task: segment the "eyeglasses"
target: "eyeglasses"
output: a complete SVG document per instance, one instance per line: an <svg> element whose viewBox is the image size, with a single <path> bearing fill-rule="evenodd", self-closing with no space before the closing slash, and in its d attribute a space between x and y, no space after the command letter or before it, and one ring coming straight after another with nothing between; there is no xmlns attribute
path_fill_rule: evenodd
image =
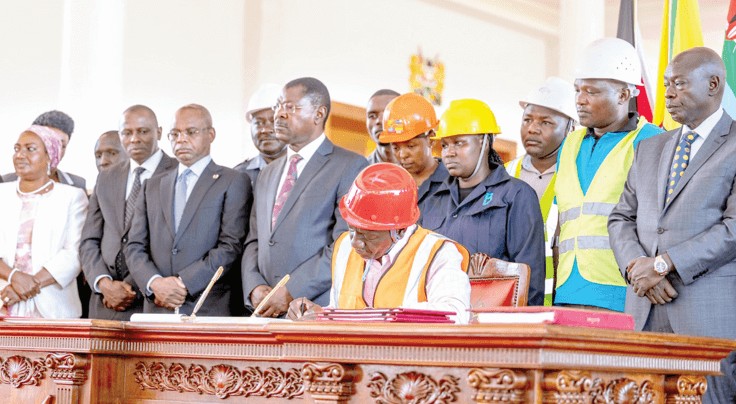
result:
<svg viewBox="0 0 736 404"><path fill-rule="evenodd" d="M277 101L277 102L272 108L273 112L278 112L279 109L282 109L289 113L296 113L296 110L304 107L300 106L299 106L292 102L284 102L282 103Z"/></svg>
<svg viewBox="0 0 736 404"><path fill-rule="evenodd" d="M129 137L135 135L133 134L140 136L145 136L147 135L152 131L148 128L142 127L144 128L137 128L132 130L128 129L122 130L119 131L119 135L125 137Z"/></svg>
<svg viewBox="0 0 736 404"><path fill-rule="evenodd" d="M174 129L170 131L167 135L170 141L176 141L180 136L184 135L188 138L193 138L200 134L202 130L207 130L210 128L197 128L191 127L181 131Z"/></svg>

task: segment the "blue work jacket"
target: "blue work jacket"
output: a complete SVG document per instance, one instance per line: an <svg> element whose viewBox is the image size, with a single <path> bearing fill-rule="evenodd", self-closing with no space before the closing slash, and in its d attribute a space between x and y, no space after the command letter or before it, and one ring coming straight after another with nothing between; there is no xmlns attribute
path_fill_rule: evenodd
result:
<svg viewBox="0 0 736 404"><path fill-rule="evenodd" d="M528 264L531 269L530 285L528 305L543 305L544 299L545 264L544 237L544 228L537 195L533 189L523 181L513 178L501 167L494 165L493 170L489 176L474 188L472 192L460 204L458 182L457 178L450 176L436 191L425 200L421 226L425 228L437 232L458 242L467 248L470 253L482 252L501 260Z"/></svg>

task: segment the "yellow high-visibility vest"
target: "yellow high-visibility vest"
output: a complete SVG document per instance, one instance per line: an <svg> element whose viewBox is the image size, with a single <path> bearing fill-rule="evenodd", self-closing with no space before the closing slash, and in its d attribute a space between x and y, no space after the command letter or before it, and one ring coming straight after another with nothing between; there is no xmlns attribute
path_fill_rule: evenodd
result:
<svg viewBox="0 0 736 404"><path fill-rule="evenodd" d="M463 256L462 269L467 272L469 261L468 252L463 246L438 234L417 226L416 230L410 237L406 245L396 257L391 267L380 279L374 297L373 308L394 308L427 301L426 282L428 269L437 252L445 242L452 242ZM332 258L332 272L333 286L337 297L338 309L361 309L367 307L363 294L364 282L363 276L366 264L364 259L354 251L350 243L349 233L345 232L336 240ZM406 290L410 287L415 290Z"/></svg>
<svg viewBox="0 0 736 404"><path fill-rule="evenodd" d="M557 174L560 180L556 182L555 190L559 212L560 231L559 242L559 259L557 271L557 287L565 283L571 274L576 258L580 275L590 282L606 285L626 286L615 259L610 244L607 226L608 216L618 202L634 158L634 140L647 121L643 117L638 120L637 128L626 135L608 154L597 171L585 195L580 185L576 161L587 128L582 128L569 134L560 155Z"/></svg>
<svg viewBox="0 0 736 404"><path fill-rule="evenodd" d="M544 306L552 306L552 301L554 282L554 270L552 248L552 244L558 221L558 211L557 206L554 202L554 192L557 172L552 177L539 201L544 225L545 249L545 271ZM520 179L522 167L522 161L525 155L508 162L504 165L508 173L515 178Z"/></svg>

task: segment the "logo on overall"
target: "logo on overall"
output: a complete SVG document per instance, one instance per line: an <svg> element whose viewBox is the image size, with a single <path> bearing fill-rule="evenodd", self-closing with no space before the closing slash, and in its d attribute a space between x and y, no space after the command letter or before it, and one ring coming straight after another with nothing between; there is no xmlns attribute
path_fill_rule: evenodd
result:
<svg viewBox="0 0 736 404"><path fill-rule="evenodd" d="M483 206L486 206L491 203L491 202L493 198L493 192L487 192L484 197L483 202Z"/></svg>

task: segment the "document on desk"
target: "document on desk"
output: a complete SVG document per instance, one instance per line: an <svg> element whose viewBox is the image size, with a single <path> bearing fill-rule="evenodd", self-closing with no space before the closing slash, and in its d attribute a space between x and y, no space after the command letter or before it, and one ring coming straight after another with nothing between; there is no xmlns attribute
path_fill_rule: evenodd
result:
<svg viewBox="0 0 736 404"><path fill-rule="evenodd" d="M131 316L130 322L152 322L198 324L228 324L232 325L243 324L266 324L276 322L292 322L288 319L253 317L212 317L202 316L190 317L182 314L146 313L136 313Z"/></svg>

